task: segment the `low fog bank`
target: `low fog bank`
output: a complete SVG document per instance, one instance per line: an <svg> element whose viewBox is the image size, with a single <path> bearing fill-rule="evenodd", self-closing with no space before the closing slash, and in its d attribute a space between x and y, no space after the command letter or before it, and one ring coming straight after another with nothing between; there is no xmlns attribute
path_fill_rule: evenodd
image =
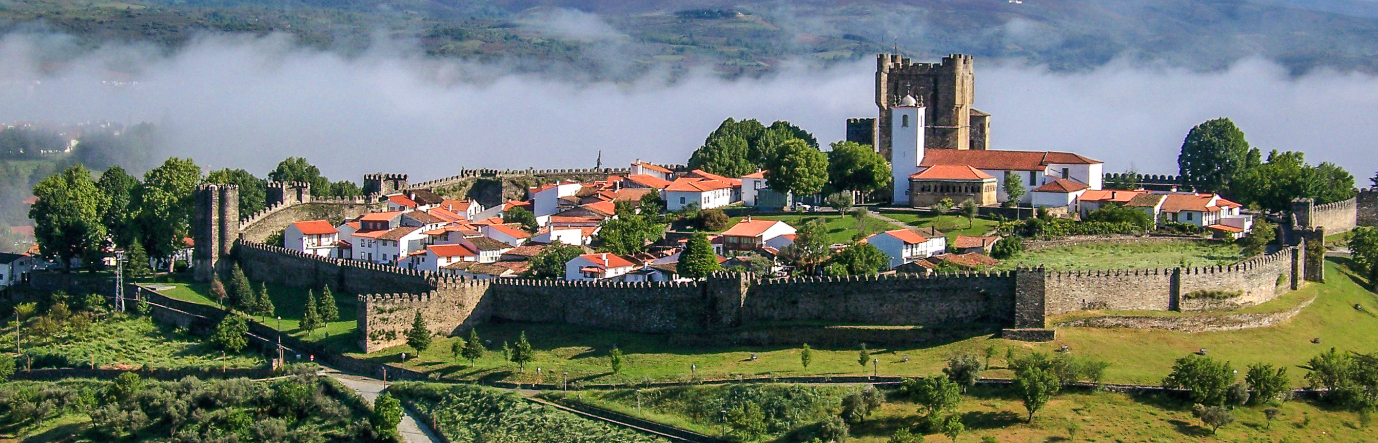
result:
<svg viewBox="0 0 1378 443"><path fill-rule="evenodd" d="M600 149L605 165L623 165L635 158L681 164L724 117L788 120L811 131L824 143L843 138L845 118L874 115L874 62L866 60L825 69L788 64L765 78L726 80L705 72L682 75L672 83L665 74L651 74L632 84L590 83L562 80L560 75L509 74L494 66L425 57L407 46L385 41L363 55L352 58L293 46L285 37L206 36L170 55L138 46L112 45L79 56L53 57L68 50L59 37L13 34L0 37L0 121L152 121L166 130L167 154L192 157L209 168L242 167L261 175L286 156L306 156L333 178L353 178L374 171L406 172L419 179L449 175L461 168L591 168ZM1145 173L1174 173L1177 148L1190 126L1218 115L1234 118L1255 145L1264 149L1303 150L1311 162L1333 161L1352 171L1364 186L1377 167L1378 79L1368 75L1322 71L1295 78L1270 61L1251 59L1214 74L1117 62L1087 73L1054 73L1042 67L977 60L977 108L993 114L993 146L1002 149L1071 150L1106 161L1107 172L1133 167Z"/></svg>

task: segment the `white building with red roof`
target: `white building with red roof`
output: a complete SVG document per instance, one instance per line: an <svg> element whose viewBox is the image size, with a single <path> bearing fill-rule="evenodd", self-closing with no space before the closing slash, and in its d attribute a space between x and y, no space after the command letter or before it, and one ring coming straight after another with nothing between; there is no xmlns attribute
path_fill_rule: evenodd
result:
<svg viewBox="0 0 1378 443"><path fill-rule="evenodd" d="M894 268L901 265L945 252L946 246L946 239L942 234L927 236L913 231L901 229L876 233L864 240L875 246L890 257L889 268ZM929 233L937 233L931 229Z"/></svg>
<svg viewBox="0 0 1378 443"><path fill-rule="evenodd" d="M1082 183L1066 179L1059 178L1031 190L1031 201L1034 207L1063 208L1067 209L1070 214L1077 211L1079 199L1090 187Z"/></svg>
<svg viewBox="0 0 1378 443"><path fill-rule="evenodd" d="M724 251L753 251L766 246L779 237L796 234L797 229L782 221L776 220L754 220L748 217L720 234ZM792 239L788 243L792 243Z"/></svg>
<svg viewBox="0 0 1378 443"><path fill-rule="evenodd" d="M677 179L665 188L665 197L668 211L678 211L690 206L696 206L700 209L710 209L726 206L732 203L734 186L732 182L714 179L691 177L686 176Z"/></svg>
<svg viewBox="0 0 1378 443"><path fill-rule="evenodd" d="M1078 210L1083 218L1087 217L1089 213L1110 204L1117 204L1122 206L1126 206L1136 197L1147 194L1149 191L1137 190L1091 190L1089 189L1082 192L1077 203Z"/></svg>
<svg viewBox="0 0 1378 443"><path fill-rule="evenodd" d="M325 257L333 257L337 255L339 236L339 231L326 220L313 220L309 221L296 222L286 227L283 232L284 248Z"/></svg>
<svg viewBox="0 0 1378 443"><path fill-rule="evenodd" d="M560 198L573 197L583 188L582 184L574 182L564 182L532 188L528 191L532 201L532 207L530 208L536 217L539 225L544 226L548 221L550 216L560 212Z"/></svg>
<svg viewBox="0 0 1378 443"><path fill-rule="evenodd" d="M644 162L637 160L631 164L629 171L629 175L645 175L655 177L667 182L673 180L674 174L672 170L665 167Z"/></svg>
<svg viewBox="0 0 1378 443"><path fill-rule="evenodd" d="M565 279L572 281L584 281L608 279L622 276L635 270L636 264L631 259L608 253L594 253L581 255L567 262L565 268Z"/></svg>
<svg viewBox="0 0 1378 443"><path fill-rule="evenodd" d="M532 238L532 234L512 225L504 224L481 225L479 228L483 235L510 245L514 247L521 246Z"/></svg>

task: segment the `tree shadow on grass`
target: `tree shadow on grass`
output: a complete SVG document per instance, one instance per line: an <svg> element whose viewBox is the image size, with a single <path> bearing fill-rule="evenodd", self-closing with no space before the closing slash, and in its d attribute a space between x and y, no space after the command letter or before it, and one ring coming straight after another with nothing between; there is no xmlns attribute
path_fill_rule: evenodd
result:
<svg viewBox="0 0 1378 443"><path fill-rule="evenodd" d="M1177 419L1172 419L1167 422L1173 425L1178 432L1184 435L1198 437L1206 437L1212 435L1211 430L1193 423Z"/></svg>
<svg viewBox="0 0 1378 443"><path fill-rule="evenodd" d="M86 427L84 423L72 423L58 426L57 426L42 433L30 436L22 440L23 443L55 442L62 441L71 441L73 437L78 435L84 431Z"/></svg>
<svg viewBox="0 0 1378 443"><path fill-rule="evenodd" d="M908 416L892 416L894 417L876 418L869 418L863 422L855 424L851 424L851 435L855 437L864 437L868 436L881 437L887 437L891 436L900 430L910 428L914 425L913 418Z"/></svg>
<svg viewBox="0 0 1378 443"><path fill-rule="evenodd" d="M1010 411L975 411L962 414L962 422L967 428L972 430L983 429L999 429L1025 423L1024 417L1017 413Z"/></svg>

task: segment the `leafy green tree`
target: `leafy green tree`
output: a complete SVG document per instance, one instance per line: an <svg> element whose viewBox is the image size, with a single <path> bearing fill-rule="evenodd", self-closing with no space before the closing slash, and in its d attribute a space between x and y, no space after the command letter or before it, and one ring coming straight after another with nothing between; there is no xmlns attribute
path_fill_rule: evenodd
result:
<svg viewBox="0 0 1378 443"><path fill-rule="evenodd" d="M800 197L816 194L822 190L828 178L828 160L825 154L801 140L794 139L783 142L766 160L765 175L767 185L772 189L782 193L789 192Z"/></svg>
<svg viewBox="0 0 1378 443"><path fill-rule="evenodd" d="M363 190L357 183L347 180L341 180L332 183L330 187L331 196L336 197L353 198L363 196Z"/></svg>
<svg viewBox="0 0 1378 443"><path fill-rule="evenodd" d="M1276 234L1274 226L1261 218L1255 221L1249 233L1238 242L1244 249L1245 254L1249 256L1257 255L1265 252L1268 245L1274 242Z"/></svg>
<svg viewBox="0 0 1378 443"><path fill-rule="evenodd" d="M784 138L801 140L811 147L817 149L819 148L819 144L814 136L807 131L787 121L774 121L767 129L767 134L772 132L783 135Z"/></svg>
<svg viewBox="0 0 1378 443"><path fill-rule="evenodd" d="M826 226L820 218L811 218L806 220L797 229L795 242L781 251L781 258L788 262L792 262L797 267L802 269L808 274L813 274L816 267L828 259L829 249L830 244Z"/></svg>
<svg viewBox="0 0 1378 443"><path fill-rule="evenodd" d="M200 169L191 159L174 158L168 159L160 166L147 172L142 185L135 194L135 205L138 209L137 226L146 250L151 256L168 259L184 247L183 240L189 236L189 227L193 203L193 190L201 180ZM174 261L168 260L170 272Z"/></svg>
<svg viewBox="0 0 1378 443"><path fill-rule="evenodd" d="M943 377L911 378L902 381L902 390L913 401L922 408L918 411L929 417L937 417L955 410L961 401L961 387L949 378Z"/></svg>
<svg viewBox="0 0 1378 443"><path fill-rule="evenodd" d="M506 211L503 218L504 222L513 223L520 223L525 231L531 232L535 232L539 227L535 216L531 211L521 207L514 207Z"/></svg>
<svg viewBox="0 0 1378 443"><path fill-rule="evenodd" d="M0 354L0 382L8 381L9 377L15 372L16 366L14 357L7 354Z"/></svg>
<svg viewBox="0 0 1378 443"><path fill-rule="evenodd" d="M844 265L849 275L873 275L887 269L889 262L889 256L872 244L865 242L857 242L830 258L835 263Z"/></svg>
<svg viewBox="0 0 1378 443"><path fill-rule="evenodd" d="M954 356L948 360L947 366L943 370L944 374L950 379L961 386L964 393L967 388L975 385L980 379L980 373L985 369L984 365L975 355L965 353Z"/></svg>
<svg viewBox="0 0 1378 443"><path fill-rule="evenodd" d="M950 211L955 205L953 201L949 198L945 198L931 205L931 209L937 213L937 222L941 222L942 216Z"/></svg>
<svg viewBox="0 0 1378 443"><path fill-rule="evenodd" d="M1007 195L1007 200L1002 204L1007 207L1017 207L1020 200L1027 192L1026 188L1023 184L1023 179L1019 174L1012 171L1006 171L1004 177L1003 189Z"/></svg>
<svg viewBox="0 0 1378 443"><path fill-rule="evenodd" d="M756 170L758 166L748 159L748 150L749 146L747 140L733 136L729 136L710 140L692 154L688 162L688 167L692 169L700 169L710 173L731 177L740 177Z"/></svg>
<svg viewBox="0 0 1378 443"><path fill-rule="evenodd" d="M1247 206L1274 211L1290 211L1293 198L1311 198L1320 204L1346 200L1355 196L1354 179L1346 170L1327 162L1313 167L1305 162L1303 152L1280 152L1275 150L1270 152L1267 162L1240 173L1230 187L1228 195Z"/></svg>
<svg viewBox="0 0 1378 443"><path fill-rule="evenodd" d="M1325 389L1327 399L1334 401L1342 400L1350 386L1350 376L1353 371L1353 364L1348 355L1333 348L1310 359L1302 368L1309 370L1305 378L1312 389Z"/></svg>
<svg viewBox="0 0 1378 443"><path fill-rule="evenodd" d="M992 251L991 256L996 259L1003 260L1007 259L1016 255L1023 251L1024 244L1022 239L1016 236L1008 236L997 241L992 247Z"/></svg>
<svg viewBox="0 0 1378 443"><path fill-rule="evenodd" d="M299 324L300 328L308 331L308 337L313 333L315 329L321 326L320 317L318 312L316 299L312 290L308 290L308 295L303 316Z"/></svg>
<svg viewBox="0 0 1378 443"><path fill-rule="evenodd" d="M401 420L403 412L400 402L389 393L385 392L375 400L373 411L370 417L370 424L376 434L381 440L390 441L397 438L397 427Z"/></svg>
<svg viewBox="0 0 1378 443"><path fill-rule="evenodd" d="M619 374L623 366L623 362L624 356L622 351L618 348L614 347L609 352L608 356L611 369L613 374Z"/></svg>
<svg viewBox="0 0 1378 443"><path fill-rule="evenodd" d="M141 279L147 277L153 273L149 263L149 259L143 248L142 244L136 241L131 244L126 256L126 262L124 266L126 277L135 280Z"/></svg>
<svg viewBox="0 0 1378 443"><path fill-rule="evenodd" d="M323 289L322 295L318 300L318 311L321 317L322 323L326 323L338 321L340 317L335 297L327 284Z"/></svg>
<svg viewBox="0 0 1378 443"><path fill-rule="evenodd" d="M29 216L35 223L35 237L43 256L59 258L65 268L69 267L71 259L85 257L93 251L99 251L107 235L106 227L102 222L102 208L108 205L108 201L91 178L91 172L79 164L68 168L59 174L45 178L34 187L33 195L39 199L30 209Z"/></svg>
<svg viewBox="0 0 1378 443"><path fill-rule="evenodd" d="M209 172L205 180L208 183L238 186L238 194L239 198L238 209L241 219L245 219L261 211L266 208L266 182L243 169L222 169Z"/></svg>
<svg viewBox="0 0 1378 443"><path fill-rule="evenodd" d="M1197 403L1193 408L1194 415L1202 421L1202 423L1211 428L1213 436L1220 427L1233 423L1234 419L1230 413L1229 409L1221 406L1205 406Z"/></svg>
<svg viewBox="0 0 1378 443"><path fill-rule="evenodd" d="M430 346L434 334L429 328L419 310L415 313L412 325L406 334L407 344L417 351L418 356Z"/></svg>
<svg viewBox="0 0 1378 443"><path fill-rule="evenodd" d="M843 192L837 192L830 194L826 197L826 201L829 207L831 207L838 211L840 217L845 217L847 212L854 204L853 194L849 191L845 191Z"/></svg>
<svg viewBox="0 0 1378 443"><path fill-rule="evenodd" d="M562 278L565 274L565 264L584 252L581 248L556 242L547 246L533 257L528 272L532 278L543 279L553 279Z"/></svg>
<svg viewBox="0 0 1378 443"><path fill-rule="evenodd" d="M1129 207L1114 203L1108 203L1093 211L1089 211L1086 221L1094 222L1115 223L1130 223L1144 229L1152 229L1153 219L1146 211L1140 209Z"/></svg>
<svg viewBox="0 0 1378 443"><path fill-rule="evenodd" d="M604 222L596 237L600 241L600 251L621 255L629 255L644 252L648 243L661 237L664 232L664 226L653 222L643 215L629 213Z"/></svg>
<svg viewBox="0 0 1378 443"><path fill-rule="evenodd" d="M1036 412L1046 405L1048 401L1060 391L1062 382L1056 375L1051 372L1035 366L1029 366L1016 371L1014 379L1014 387L1017 395L1023 403L1028 411L1028 422L1031 422Z"/></svg>
<svg viewBox="0 0 1378 443"><path fill-rule="evenodd" d="M329 179L323 176L318 168L308 162L305 158L297 157L289 157L278 164L275 169L268 174L269 180L279 182L303 182L310 184L312 196L333 196L332 185Z"/></svg>
<svg viewBox="0 0 1378 443"><path fill-rule="evenodd" d="M238 352L247 346L247 340L245 337L248 332L248 325L246 320L243 316L231 313L225 316L217 326L216 330L212 338L212 342L219 348L231 353Z"/></svg>
<svg viewBox="0 0 1378 443"><path fill-rule="evenodd" d="M133 207L133 194L140 185L138 179L128 174L124 169L117 166L112 166L103 173L100 179L96 184L101 193L107 197L105 204L102 208L102 222L116 246L122 248L130 248L137 243L138 235L134 221L135 211L138 209Z"/></svg>
<svg viewBox="0 0 1378 443"><path fill-rule="evenodd" d="M111 385L109 393L115 399L120 402L126 401L138 395L142 390L144 384L142 379L136 372L128 371L120 374Z"/></svg>
<svg viewBox="0 0 1378 443"><path fill-rule="evenodd" d="M1351 233L1346 245L1351 251L1351 257L1354 263L1354 270L1369 276L1369 283L1378 291L1378 228L1361 226L1355 228Z"/></svg>
<svg viewBox="0 0 1378 443"><path fill-rule="evenodd" d="M1251 150L1243 132L1227 118L1217 118L1200 124L1192 128L1183 142L1178 159L1179 171L1183 184L1191 187L1199 192L1218 192L1228 189L1235 178L1250 167Z"/></svg>
<svg viewBox="0 0 1378 443"><path fill-rule="evenodd" d="M943 434L951 439L955 443L962 432L966 429L959 414L949 414L942 422L941 430Z"/></svg>
<svg viewBox="0 0 1378 443"><path fill-rule="evenodd" d="M652 191L654 192L648 192L641 197L638 202L638 206L643 213L654 214L659 214L665 211L666 207L666 201L660 196L658 192Z"/></svg>
<svg viewBox="0 0 1378 443"><path fill-rule="evenodd" d="M471 363L472 368L475 364L476 360L484 355L485 350L475 327L470 332L468 339L464 343L464 347L460 354Z"/></svg>
<svg viewBox="0 0 1378 443"><path fill-rule="evenodd" d="M837 415L831 415L819 423L819 437L826 442L844 442L849 436L849 426L843 418Z"/></svg>
<svg viewBox="0 0 1378 443"><path fill-rule="evenodd" d="M519 364L519 372L524 372L524 365L534 359L534 351L530 343L528 342L524 330L520 335L518 341L512 349L510 355L510 361Z"/></svg>
<svg viewBox="0 0 1378 443"><path fill-rule="evenodd" d="M963 201L959 206L960 212L968 221L968 229L972 228L974 224L974 220L979 214L979 205L974 201L969 199Z"/></svg>
<svg viewBox="0 0 1378 443"><path fill-rule="evenodd" d="M266 323L266 316L274 316L276 309L271 297L266 287L266 282L261 282L257 300L257 305L255 311L256 314L262 317Z"/></svg>
<svg viewBox="0 0 1378 443"><path fill-rule="evenodd" d="M806 343L804 343L801 348L800 357L802 366L807 370L812 360L812 352L810 346Z"/></svg>
<svg viewBox="0 0 1378 443"><path fill-rule="evenodd" d="M698 223L701 228L711 231L720 231L727 228L730 220L723 210L716 208L699 211L698 217Z"/></svg>
<svg viewBox="0 0 1378 443"><path fill-rule="evenodd" d="M705 233L698 232L692 235L687 242L685 249L680 255L676 268L677 273L685 278L700 279L722 269Z"/></svg>
<svg viewBox="0 0 1378 443"><path fill-rule="evenodd" d="M1234 381L1234 372L1229 363L1194 354L1190 354L1175 361L1172 372L1163 381L1163 385L1168 388L1189 390L1191 402L1214 406L1223 405L1226 400L1227 389Z"/></svg>
<svg viewBox="0 0 1378 443"><path fill-rule="evenodd" d="M864 343L863 343L859 352L857 361L864 371L864 370L868 363L870 363L872 358L869 351Z"/></svg>
<svg viewBox="0 0 1378 443"><path fill-rule="evenodd" d="M766 417L759 404L753 401L747 400L736 404L727 410L727 423L731 430L731 436L737 441L752 441L756 440L765 434L767 429Z"/></svg>
<svg viewBox="0 0 1378 443"><path fill-rule="evenodd" d="M848 141L840 141L831 144L831 151L827 153L829 185L831 189L840 191L847 190L865 192L874 192L885 188L891 181L891 171L889 162L869 145L863 145Z"/></svg>
<svg viewBox="0 0 1378 443"><path fill-rule="evenodd" d="M233 265L231 272L230 284L226 287L229 297L229 306L233 309L245 312L255 312L257 303L256 296L249 280L243 272L241 267L237 263Z"/></svg>

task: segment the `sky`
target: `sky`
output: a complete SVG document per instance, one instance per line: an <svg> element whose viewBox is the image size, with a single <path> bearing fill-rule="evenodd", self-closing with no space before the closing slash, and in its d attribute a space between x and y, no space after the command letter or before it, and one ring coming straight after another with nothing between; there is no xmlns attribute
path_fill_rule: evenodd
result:
<svg viewBox="0 0 1378 443"><path fill-rule="evenodd" d="M812 132L822 144L843 138L845 118L875 116L873 59L821 69L787 62L777 73L761 78L727 80L705 72L684 75L671 82L665 72L650 72L633 83L613 84L566 80L559 75L512 74L501 66L427 57L405 45L382 41L365 54L352 57L293 46L285 36L262 37L207 35L170 54L144 46L117 44L72 56L69 40L49 35L13 34L0 37L0 122L27 121L73 122L99 120L156 122L167 131L169 154L191 157L207 168L241 167L261 176L286 156L305 156L333 179L357 179L369 172L408 173L414 181L451 175L463 168L592 168L600 151L605 165L621 166L635 159L680 164L725 117L788 120ZM1378 166L1378 79L1369 75L1320 70L1295 78L1270 60L1244 59L1225 71L1204 73L1119 60L1088 72L1055 73L1044 67L976 60L976 107L993 115L990 129L993 149L1073 151L1106 162L1105 170L1173 174L1182 138L1193 125L1215 117L1230 117L1244 130L1250 142L1263 150L1302 150L1309 162L1334 161L1352 172L1364 187ZM596 22L561 31L585 38L606 40L614 52L619 38L600 33Z"/></svg>

